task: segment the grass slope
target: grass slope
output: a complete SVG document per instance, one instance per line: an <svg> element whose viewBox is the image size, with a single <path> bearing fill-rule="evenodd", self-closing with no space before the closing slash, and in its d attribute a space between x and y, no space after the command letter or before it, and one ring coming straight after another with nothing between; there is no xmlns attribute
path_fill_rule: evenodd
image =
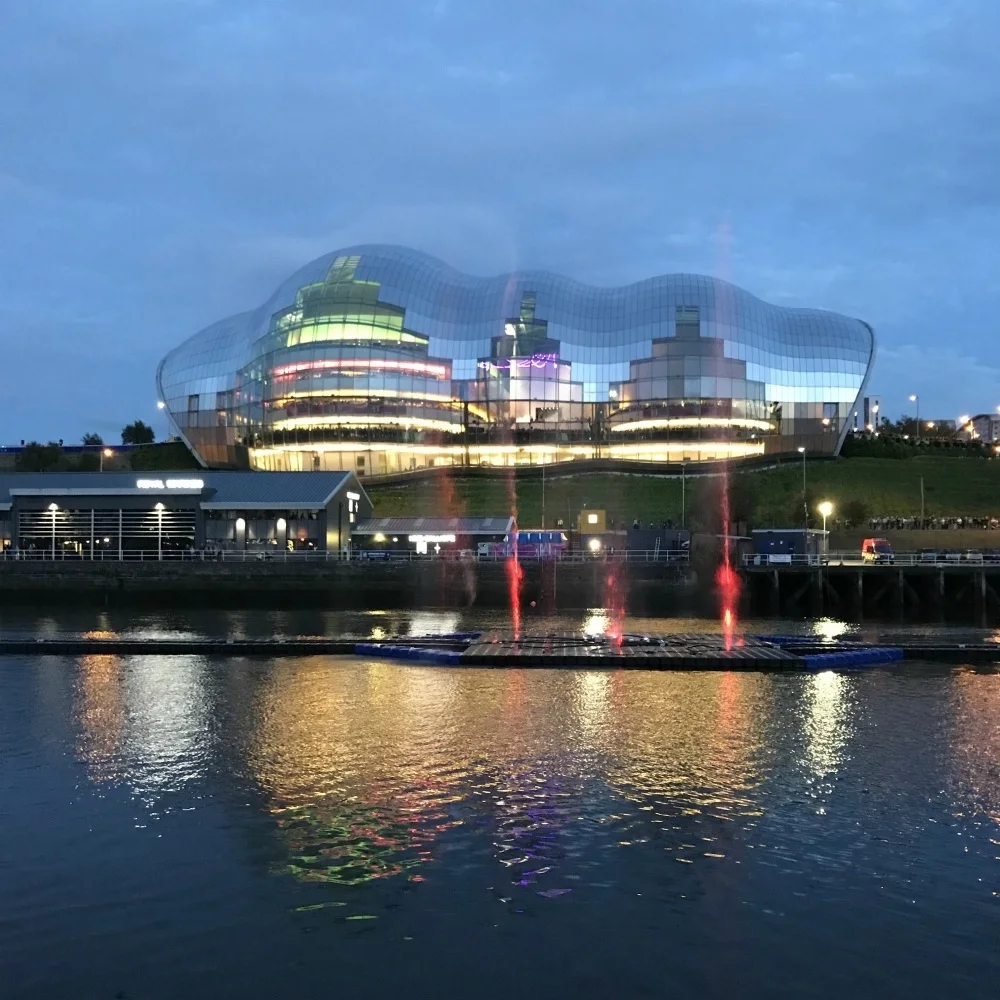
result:
<svg viewBox="0 0 1000 1000"><path fill-rule="evenodd" d="M829 500L838 508L852 498L863 498L873 515L918 516L920 512L920 479L924 478L926 516L1000 515L1000 460L946 456L925 456L903 460L859 458L806 462L807 491L815 501ZM449 479L419 480L399 486L368 486L378 516L441 516L451 512L472 515L501 515L516 508L521 526L539 525L541 514L541 480L522 480L514 484L501 479L462 478L460 473ZM643 521L680 520L682 487L680 477L657 477L638 474L585 474L547 478L545 489L546 523L551 526L559 516L569 525L582 507L605 509L620 527L638 517ZM739 474L758 497L754 527L788 526L798 522L802 487L802 464L791 460L777 469ZM695 505L704 501L705 491L693 474L687 476L687 510L689 518Z"/></svg>

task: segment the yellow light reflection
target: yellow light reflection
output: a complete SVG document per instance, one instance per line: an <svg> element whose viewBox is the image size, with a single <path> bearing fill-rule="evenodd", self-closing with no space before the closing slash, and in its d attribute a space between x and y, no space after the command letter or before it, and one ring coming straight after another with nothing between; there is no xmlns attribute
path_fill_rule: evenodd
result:
<svg viewBox="0 0 1000 1000"><path fill-rule="evenodd" d="M96 781L114 783L122 778L122 765L120 751L126 713L122 677L122 659L118 655L83 655L79 662L79 670L75 696L75 717L79 731L76 746L76 754L87 766L91 778Z"/></svg>
<svg viewBox="0 0 1000 1000"><path fill-rule="evenodd" d="M124 690L128 714L123 751L129 762L129 782L140 794L176 789L205 775L212 741L211 712L203 681L204 661L199 657L185 655L173 657L134 657L127 661Z"/></svg>
<svg viewBox="0 0 1000 1000"><path fill-rule="evenodd" d="M828 619L820 619L814 622L813 629L814 633L826 641L834 641L850 631L850 625L844 622L826 618Z"/></svg>
<svg viewBox="0 0 1000 1000"><path fill-rule="evenodd" d="M610 626L610 618L608 612L603 609L590 609L581 629L584 636L602 636L606 634Z"/></svg>
<svg viewBox="0 0 1000 1000"><path fill-rule="evenodd" d="M808 766L819 777L835 772L843 761L843 751L849 737L850 723L846 698L848 681L840 674L830 671L823 671L812 676L809 681L808 698L808 718L806 722L806 753Z"/></svg>

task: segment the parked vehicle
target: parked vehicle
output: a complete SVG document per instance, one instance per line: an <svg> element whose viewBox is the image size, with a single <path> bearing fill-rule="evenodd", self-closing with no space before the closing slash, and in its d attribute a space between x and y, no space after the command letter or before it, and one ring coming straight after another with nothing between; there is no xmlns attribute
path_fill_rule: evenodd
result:
<svg viewBox="0 0 1000 1000"><path fill-rule="evenodd" d="M861 549L863 563L892 563L894 559L894 553L891 545L886 539L878 538L868 538L863 541Z"/></svg>
<svg viewBox="0 0 1000 1000"><path fill-rule="evenodd" d="M477 549L480 556L499 558L504 558L513 554L516 548L518 558L523 560L542 559L556 559L568 549L568 537L562 531L517 531L516 540L507 535L501 543L479 543Z"/></svg>

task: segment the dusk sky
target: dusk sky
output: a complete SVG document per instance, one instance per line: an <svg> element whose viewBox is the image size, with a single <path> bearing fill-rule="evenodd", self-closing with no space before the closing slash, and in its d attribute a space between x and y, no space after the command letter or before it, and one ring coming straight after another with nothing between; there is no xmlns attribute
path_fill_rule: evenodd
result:
<svg viewBox="0 0 1000 1000"><path fill-rule="evenodd" d="M154 368L165 352L214 319L259 305L285 276L320 253L363 241L401 243L432 253L467 272L484 275L519 267L546 268L597 284L622 284L666 271L718 274L775 303L827 308L865 319L876 328L880 351L870 390L897 416L916 392L927 419L995 409L1000 402L998 236L1000 229L999 2L986 0L367 0L9 0L0 8L0 304L5 390L0 445L34 438L73 441L93 429L116 441L122 424L139 417L167 430L155 404Z"/></svg>

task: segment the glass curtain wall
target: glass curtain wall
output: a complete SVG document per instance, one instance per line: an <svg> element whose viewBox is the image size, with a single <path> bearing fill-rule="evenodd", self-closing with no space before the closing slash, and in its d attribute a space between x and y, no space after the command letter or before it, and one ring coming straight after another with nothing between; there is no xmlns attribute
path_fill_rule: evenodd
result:
<svg viewBox="0 0 1000 1000"><path fill-rule="evenodd" d="M875 350L874 333L866 323L828 312L772 306L723 281L695 275L666 275L622 288L596 289L547 272L522 272L486 279L469 277L424 254L398 247L357 247L318 259L287 281L262 308L221 322L196 335L165 358L158 371L159 391L178 430L207 465L285 470L353 470L362 475L392 474L431 466L532 464L604 458L638 462L704 461L794 451L837 452L867 380Z"/></svg>

